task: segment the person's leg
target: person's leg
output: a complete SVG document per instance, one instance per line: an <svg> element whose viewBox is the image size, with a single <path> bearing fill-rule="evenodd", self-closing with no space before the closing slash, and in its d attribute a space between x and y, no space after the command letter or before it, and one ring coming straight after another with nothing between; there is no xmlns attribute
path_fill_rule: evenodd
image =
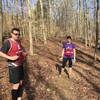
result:
<svg viewBox="0 0 100 100"><path fill-rule="evenodd" d="M21 80L19 85L18 92L18 99L16 100L21 100L22 98L24 87L23 85L23 81Z"/></svg>
<svg viewBox="0 0 100 100"><path fill-rule="evenodd" d="M60 66L59 70L58 68L59 72L59 77L61 77L62 68L65 68L67 60L65 59L67 58L63 58L62 62L62 66Z"/></svg>
<svg viewBox="0 0 100 100"><path fill-rule="evenodd" d="M12 91L11 92L12 96L12 100L17 100L18 94L19 83L15 83L17 84L13 84Z"/></svg>
<svg viewBox="0 0 100 100"><path fill-rule="evenodd" d="M20 82L19 75L19 68L18 67L12 68L14 67L10 67L9 70L9 75L10 83L12 83L13 84L11 92L12 96L12 100L17 100L18 94L19 82Z"/></svg>
<svg viewBox="0 0 100 100"><path fill-rule="evenodd" d="M24 87L23 83L24 77L24 73L23 66L20 66L20 72L19 70L20 74L19 72L20 76L20 82L18 92L18 100L21 100L23 93Z"/></svg>
<svg viewBox="0 0 100 100"><path fill-rule="evenodd" d="M63 58L62 67L63 68L65 68L67 62L67 58Z"/></svg>
<svg viewBox="0 0 100 100"><path fill-rule="evenodd" d="M69 68L68 72L71 77L72 73L72 59L71 58L67 59L69 60Z"/></svg>
<svg viewBox="0 0 100 100"><path fill-rule="evenodd" d="M61 77L62 68L64 68L65 71L65 67L67 62L67 58L63 58L61 69L59 72L59 76Z"/></svg>

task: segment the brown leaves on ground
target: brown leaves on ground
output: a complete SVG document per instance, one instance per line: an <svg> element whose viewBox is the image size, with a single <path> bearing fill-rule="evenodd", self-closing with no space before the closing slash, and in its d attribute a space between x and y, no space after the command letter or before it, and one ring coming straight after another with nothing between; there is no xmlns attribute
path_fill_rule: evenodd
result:
<svg viewBox="0 0 100 100"><path fill-rule="evenodd" d="M27 63L25 63L25 76L26 74L25 81L25 91L23 96L24 100L99 100L100 98L99 96L100 92L100 63L98 62L94 65L90 62L92 59L91 57L83 53L78 51L77 58L77 63L73 66L72 77L73 78L69 79L67 74L62 70L62 74L61 77L58 77L58 70L56 70L56 64L60 62L58 60L61 54L61 51L62 47L60 42L60 39L53 39L53 38L48 40L48 44L44 46L42 43L36 44L34 44L34 56L32 57L28 56ZM4 97L9 94L8 91L10 89L8 89L9 87L4 87L3 89L1 86L0 92L2 93L0 97ZM5 85L6 86L8 85L7 81L8 77L7 74L4 73L2 78L0 78L1 85L2 84L5 82ZM3 92L3 91L7 91L4 95ZM1 100L6 100L4 99L3 99ZM3 64L2 66L4 66ZM4 70L3 68L2 70ZM7 88L8 90L6 90ZM9 98L8 100L10 100Z"/></svg>

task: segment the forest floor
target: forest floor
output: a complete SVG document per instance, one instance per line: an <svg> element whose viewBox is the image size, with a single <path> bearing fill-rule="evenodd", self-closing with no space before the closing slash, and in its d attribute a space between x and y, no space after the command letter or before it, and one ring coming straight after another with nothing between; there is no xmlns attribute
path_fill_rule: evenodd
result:
<svg viewBox="0 0 100 100"><path fill-rule="evenodd" d="M62 70L62 74L60 78L58 75L57 64L60 64L59 60L58 60L61 54L62 46L62 45L59 39L55 39L51 38L52 39L48 39L48 44L44 46L43 45L40 41L36 44L34 44L34 55L32 56L28 56L27 61L25 64L25 76L26 74L25 81L25 90L23 96L23 100L100 100L100 62L95 62L95 64L93 64L93 60L91 56L89 56L90 52L89 49L85 49L85 47L79 44L77 48L81 48L77 50L77 60L75 64L73 65L73 69L72 78L70 79L66 73ZM0 100L11 100L10 93L10 88L11 86L8 81L8 69L6 66L5 60L1 58L0 59ZM26 43L28 42L26 41L25 41ZM26 48L28 47L27 45Z"/></svg>

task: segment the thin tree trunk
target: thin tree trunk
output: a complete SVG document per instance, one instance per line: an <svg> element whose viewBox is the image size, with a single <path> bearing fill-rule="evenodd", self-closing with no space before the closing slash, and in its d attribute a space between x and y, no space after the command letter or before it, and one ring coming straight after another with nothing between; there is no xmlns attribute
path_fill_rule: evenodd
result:
<svg viewBox="0 0 100 100"><path fill-rule="evenodd" d="M99 16L99 0L96 0L97 7L96 12L96 41L95 46L94 59L96 61L97 48L98 44L99 31L99 18L98 20Z"/></svg>
<svg viewBox="0 0 100 100"><path fill-rule="evenodd" d="M33 44L32 31L32 24L30 20L29 23L29 35L30 47L30 55L33 56Z"/></svg>
<svg viewBox="0 0 100 100"><path fill-rule="evenodd" d="M52 28L53 23L52 20L52 13L51 2L53 1L49 0L49 14L50 24L49 22L50 26L49 24L50 28L50 34L52 34L53 33Z"/></svg>
<svg viewBox="0 0 100 100"><path fill-rule="evenodd" d="M33 43L32 30L32 24L30 19L31 17L30 9L29 0L27 0L28 13L29 18L28 22L29 20L29 36L30 48L30 55L33 56Z"/></svg>
<svg viewBox="0 0 100 100"><path fill-rule="evenodd" d="M84 2L84 8L83 6L84 10L84 29L83 27L84 32L85 36L84 34L85 38L85 46L87 49L88 41L88 21L87 17L89 12L87 9L87 0L82 1Z"/></svg>
<svg viewBox="0 0 100 100"><path fill-rule="evenodd" d="M2 40L3 30L3 18L2 5L2 1L0 1L0 46L2 44Z"/></svg>
<svg viewBox="0 0 100 100"><path fill-rule="evenodd" d="M83 0L79 0L79 12L80 18L79 16L79 21L80 25L79 23L80 28L79 26L80 30L79 28L80 32L79 30L80 34L81 39L82 38L83 32Z"/></svg>
<svg viewBox="0 0 100 100"><path fill-rule="evenodd" d="M44 40L44 44L47 44L47 42L45 30L44 20L44 16L43 5L43 0L40 0L41 11L41 15L42 25L42 31Z"/></svg>

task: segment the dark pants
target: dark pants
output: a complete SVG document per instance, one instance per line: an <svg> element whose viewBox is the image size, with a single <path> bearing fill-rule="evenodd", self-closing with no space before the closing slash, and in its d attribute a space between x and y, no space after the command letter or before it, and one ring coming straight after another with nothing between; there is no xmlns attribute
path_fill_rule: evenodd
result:
<svg viewBox="0 0 100 100"><path fill-rule="evenodd" d="M73 58L63 58L62 65L63 66L58 66L59 75L61 75L62 69L63 67L64 69L68 60L68 67L71 68L72 66L72 62ZM65 70L64 70L67 75L69 73Z"/></svg>
<svg viewBox="0 0 100 100"><path fill-rule="evenodd" d="M71 67L72 67L72 58L63 58L62 66L64 69L68 60L68 66Z"/></svg>

